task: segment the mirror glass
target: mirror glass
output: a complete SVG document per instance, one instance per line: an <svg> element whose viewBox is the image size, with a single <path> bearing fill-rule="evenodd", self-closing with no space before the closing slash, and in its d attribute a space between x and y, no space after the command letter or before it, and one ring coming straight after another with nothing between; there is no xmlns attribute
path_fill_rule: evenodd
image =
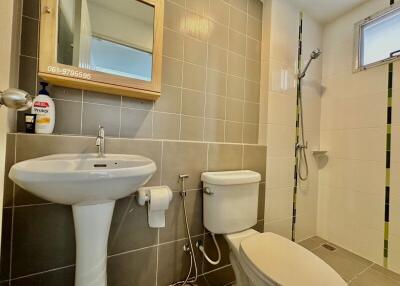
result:
<svg viewBox="0 0 400 286"><path fill-rule="evenodd" d="M100 72L147 81L151 81L152 75L154 12L154 7L137 0L59 0L57 57L58 63Z"/></svg>

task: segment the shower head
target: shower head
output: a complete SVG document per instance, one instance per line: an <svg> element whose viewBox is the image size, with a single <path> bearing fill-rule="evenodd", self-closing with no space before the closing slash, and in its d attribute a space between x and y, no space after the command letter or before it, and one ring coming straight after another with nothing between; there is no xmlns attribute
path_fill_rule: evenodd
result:
<svg viewBox="0 0 400 286"><path fill-rule="evenodd" d="M311 61L317 59L321 54L322 53L320 49L317 49L313 50L310 56L310 58L305 67L303 71L303 72L300 73L298 77L300 79L304 78L309 67L311 63Z"/></svg>
<svg viewBox="0 0 400 286"><path fill-rule="evenodd" d="M316 49L312 51L311 56L310 54L311 59L317 59L321 54L322 53L320 49Z"/></svg>

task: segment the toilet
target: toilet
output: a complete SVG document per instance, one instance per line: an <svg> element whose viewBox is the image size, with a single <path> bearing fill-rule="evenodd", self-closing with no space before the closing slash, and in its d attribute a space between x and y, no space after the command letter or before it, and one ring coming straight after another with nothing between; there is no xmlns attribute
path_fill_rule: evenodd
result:
<svg viewBox="0 0 400 286"><path fill-rule="evenodd" d="M230 247L230 261L236 277L236 286L274 286L278 285L289 286L344 286L348 285L329 265L311 252L299 245L285 238L271 232L261 233L251 229L257 222L258 194L261 177L259 173L247 170L240 171L208 172L203 173L201 177L203 184L203 214L204 226L211 232L217 234L223 234Z"/></svg>

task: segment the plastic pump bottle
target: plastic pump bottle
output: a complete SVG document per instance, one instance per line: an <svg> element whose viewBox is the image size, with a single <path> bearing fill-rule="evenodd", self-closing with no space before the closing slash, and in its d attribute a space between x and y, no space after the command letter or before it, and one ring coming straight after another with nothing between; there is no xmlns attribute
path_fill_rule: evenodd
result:
<svg viewBox="0 0 400 286"><path fill-rule="evenodd" d="M55 108L54 101L49 97L49 93L45 88L49 85L45 82L41 82L42 89L39 92L38 96L33 100L32 113L36 115L36 121L35 132L42 134L49 134L53 133L55 122Z"/></svg>

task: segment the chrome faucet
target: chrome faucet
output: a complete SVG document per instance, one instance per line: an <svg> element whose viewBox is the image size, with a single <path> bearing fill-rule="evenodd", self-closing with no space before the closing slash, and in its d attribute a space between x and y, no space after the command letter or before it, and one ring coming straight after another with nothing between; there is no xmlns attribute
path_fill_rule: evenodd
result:
<svg viewBox="0 0 400 286"><path fill-rule="evenodd" d="M105 134L104 129L100 124L99 126L98 135L96 139L96 145L98 148L98 156L99 158L104 157L105 151Z"/></svg>

